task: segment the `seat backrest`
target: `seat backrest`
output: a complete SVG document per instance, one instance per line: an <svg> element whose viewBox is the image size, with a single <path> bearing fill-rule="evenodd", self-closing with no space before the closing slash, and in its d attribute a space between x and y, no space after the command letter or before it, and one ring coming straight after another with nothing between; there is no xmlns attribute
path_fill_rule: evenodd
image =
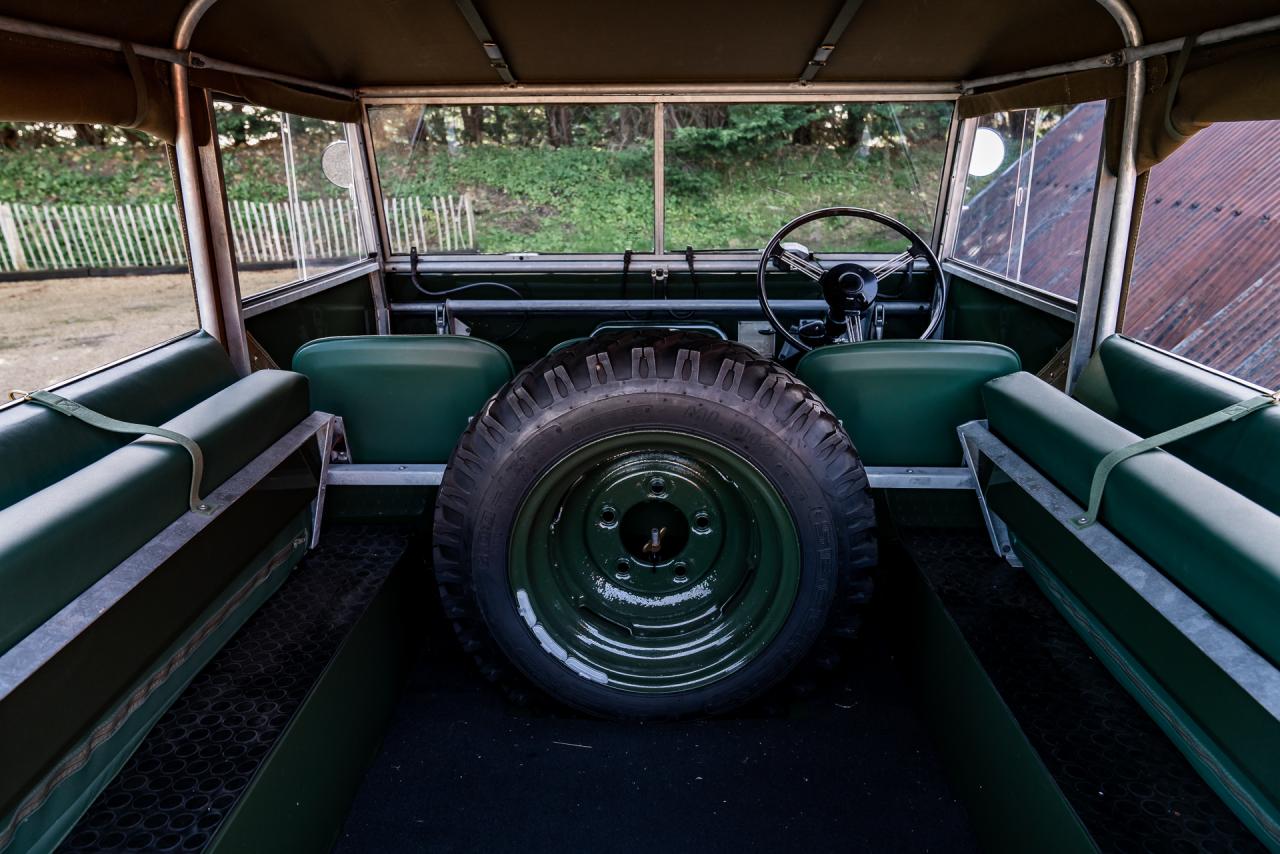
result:
<svg viewBox="0 0 1280 854"><path fill-rule="evenodd" d="M1003 345L987 342L916 340L862 342L819 348L804 356L797 367L796 374L819 394L842 422L867 466L958 466L963 456L955 430L960 424L983 417L981 387L991 379L1021 370L1018 354Z"/></svg>
<svg viewBox="0 0 1280 854"><path fill-rule="evenodd" d="M302 346L293 357L292 369L309 377L312 409L343 416L354 463L446 463L465 426L490 396L513 376L513 366L505 351L488 341L462 336L400 335L322 338Z"/></svg>
<svg viewBox="0 0 1280 854"><path fill-rule="evenodd" d="M214 338L199 332L56 389L57 393L117 419L154 425L160 425L235 382L237 376L225 351ZM129 443L133 437L102 431L37 405L12 405L0 410L0 460L5 461L0 483L0 510L9 506L66 477Z"/></svg>
<svg viewBox="0 0 1280 854"><path fill-rule="evenodd" d="M1094 411L1139 436L1147 437L1258 395L1259 391L1126 337L1114 335L1104 340L1082 373L1072 396ZM1268 407L1236 422L1229 422L1167 446L1166 450L1213 478L1280 515L1280 407Z"/></svg>

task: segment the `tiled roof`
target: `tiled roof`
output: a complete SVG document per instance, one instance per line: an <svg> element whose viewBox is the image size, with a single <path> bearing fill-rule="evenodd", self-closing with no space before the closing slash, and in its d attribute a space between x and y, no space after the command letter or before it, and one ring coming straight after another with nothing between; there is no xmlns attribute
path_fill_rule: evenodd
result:
<svg viewBox="0 0 1280 854"><path fill-rule="evenodd" d="M1269 388L1280 386L1280 122L1219 123L1199 132L1150 174L1124 327L1127 334ZM1077 108L1041 140L1036 156L1021 280L1064 296L1076 296L1096 162L1096 145L1066 144L1088 134L1097 139L1103 112L1099 104ZM1008 200L1017 179L1015 163L972 202L962 218L961 229L968 234L974 217L984 220L982 232L1008 234L1011 212ZM1001 269L1008 240L1000 236L978 249L962 241L957 254L971 253L990 268Z"/></svg>

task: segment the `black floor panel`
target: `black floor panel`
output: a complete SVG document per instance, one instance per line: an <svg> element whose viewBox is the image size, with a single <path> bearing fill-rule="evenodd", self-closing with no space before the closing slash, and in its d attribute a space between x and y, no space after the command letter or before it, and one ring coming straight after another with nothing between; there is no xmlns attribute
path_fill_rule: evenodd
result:
<svg viewBox="0 0 1280 854"><path fill-rule="evenodd" d="M629 724L596 720L556 708L525 709L508 703L498 690L484 683L449 635L437 636L415 671L380 754L362 785L337 848L338 852L601 852L838 851L965 852L978 850L965 813L954 798L880 631L873 625L844 665L804 698L785 691L734 716L685 723Z"/></svg>
<svg viewBox="0 0 1280 854"><path fill-rule="evenodd" d="M1105 852L1252 852L1265 850L1215 794L1132 697L1114 679L1026 573L996 557L984 530L940 529L903 530L902 543L925 574L1084 824Z"/></svg>
<svg viewBox="0 0 1280 854"><path fill-rule="evenodd" d="M194 679L70 834L60 850L70 852L139 851L198 851L206 846L235 805L252 776L358 617L362 614L405 549L409 538L403 529L379 526L333 526L325 530L322 546L304 559L282 586Z"/></svg>

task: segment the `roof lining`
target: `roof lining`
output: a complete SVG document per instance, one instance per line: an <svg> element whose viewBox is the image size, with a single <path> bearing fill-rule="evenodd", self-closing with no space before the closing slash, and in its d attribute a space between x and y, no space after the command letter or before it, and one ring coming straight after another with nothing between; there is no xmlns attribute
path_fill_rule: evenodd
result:
<svg viewBox="0 0 1280 854"><path fill-rule="evenodd" d="M634 102L709 100L713 99L802 101L888 97L951 99L981 89L1084 70L1125 66L1139 59L1175 52L1183 45L1182 37L1136 47L1130 47L1078 60L963 81L943 82L833 82L805 83L792 80L773 83L730 84L720 83L674 84L539 84L447 85L343 87L222 60L199 53L128 42L137 55L159 61L265 80L346 99L377 100L393 98L466 100L500 98L506 103L607 97ZM0 15L0 30L120 53L125 41L76 30L31 22ZM1202 46L1280 30L1280 14L1208 31L1197 35L1197 44Z"/></svg>

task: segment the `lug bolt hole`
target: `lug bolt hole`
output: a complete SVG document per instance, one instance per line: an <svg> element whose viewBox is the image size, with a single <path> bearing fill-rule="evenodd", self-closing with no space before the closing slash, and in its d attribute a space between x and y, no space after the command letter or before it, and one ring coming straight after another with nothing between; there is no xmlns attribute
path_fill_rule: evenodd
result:
<svg viewBox="0 0 1280 854"><path fill-rule="evenodd" d="M710 529L711 521L709 516L704 511L696 514L693 521L694 521L694 529L700 532L705 532Z"/></svg>
<svg viewBox="0 0 1280 854"><path fill-rule="evenodd" d="M630 572L631 567L630 562L624 559L617 560L616 569L616 578L620 580L627 580L631 577Z"/></svg>
<svg viewBox="0 0 1280 854"><path fill-rule="evenodd" d="M677 563L674 568L674 575L673 580L678 583L682 583L688 581L687 569L687 565L683 563Z"/></svg>
<svg viewBox="0 0 1280 854"><path fill-rule="evenodd" d="M662 495L666 490L666 486L665 481L661 478L653 478L649 483L650 492L655 495Z"/></svg>
<svg viewBox="0 0 1280 854"><path fill-rule="evenodd" d="M600 522L605 527L612 527L616 524L618 519L617 512L612 506L607 505L602 508L600 515Z"/></svg>

